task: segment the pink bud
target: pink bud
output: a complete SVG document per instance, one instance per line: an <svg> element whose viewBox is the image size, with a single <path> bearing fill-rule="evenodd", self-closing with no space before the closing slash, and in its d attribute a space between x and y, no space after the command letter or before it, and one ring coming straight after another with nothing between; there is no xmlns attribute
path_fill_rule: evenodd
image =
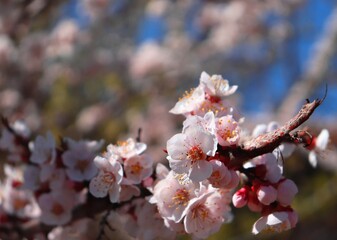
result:
<svg viewBox="0 0 337 240"><path fill-rule="evenodd" d="M235 207L240 208L246 205L247 203L247 190L246 188L242 188L239 190L233 195L232 200L233 204Z"/></svg>
<svg viewBox="0 0 337 240"><path fill-rule="evenodd" d="M279 183L277 190L277 200L281 205L285 206L289 206L291 203L295 195L297 194L298 190L297 186L296 185L293 181L289 179L285 179Z"/></svg>
<svg viewBox="0 0 337 240"><path fill-rule="evenodd" d="M268 205L275 201L277 197L277 191L274 187L270 186L261 186L257 191L257 197L260 202L265 205Z"/></svg>

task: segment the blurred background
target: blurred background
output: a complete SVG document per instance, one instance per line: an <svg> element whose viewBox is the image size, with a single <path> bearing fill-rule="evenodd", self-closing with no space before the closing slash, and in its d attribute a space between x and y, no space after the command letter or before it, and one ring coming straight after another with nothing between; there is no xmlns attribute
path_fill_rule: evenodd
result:
<svg viewBox="0 0 337 240"><path fill-rule="evenodd" d="M181 130L183 117L167 113L185 91L197 85L202 71L221 75L233 85L239 85L238 93L229 99L245 119L244 128L251 130L257 124L275 120L282 124L293 116L307 99L323 98L327 89L327 95L324 102L305 125L316 135L324 127L330 131L331 139L328 150L322 154L317 170L310 167L305 150L298 150L293 157L285 161L285 175L293 179L299 186L300 191L295 200L294 208L299 212L300 220L297 228L279 235L264 234L256 238L250 234L252 225L259 216L244 209L234 209L235 220L208 239L326 239L337 239L337 187L337 154L336 150L337 136L337 53L337 2L333 0L229 0L225 1L215 0L136 0L0 0L0 113L10 120L23 119L37 135L51 129L55 136L67 136L76 139L105 139L106 143L137 136L138 128L142 129L141 139L148 144L150 152L158 162L166 160L164 150L168 138Z"/></svg>

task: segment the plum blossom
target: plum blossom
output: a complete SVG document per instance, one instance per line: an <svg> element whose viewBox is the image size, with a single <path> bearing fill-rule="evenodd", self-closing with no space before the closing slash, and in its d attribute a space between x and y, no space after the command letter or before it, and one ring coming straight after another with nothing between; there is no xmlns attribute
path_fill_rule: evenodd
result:
<svg viewBox="0 0 337 240"><path fill-rule="evenodd" d="M253 234L257 234L261 232L261 231L265 231L280 232L288 230L295 227L297 223L298 219L297 213L293 211L280 211L282 212L277 212L271 213L268 215L260 218L254 223L252 231Z"/></svg>
<svg viewBox="0 0 337 240"><path fill-rule="evenodd" d="M309 156L309 163L314 167L318 166L317 165L317 159L319 154L326 149L329 141L329 133L327 129L323 129L317 137L313 137L312 142L308 147L309 151L310 149Z"/></svg>
<svg viewBox="0 0 337 240"><path fill-rule="evenodd" d="M40 186L40 168L36 166L30 165L28 165L24 170L24 175L23 173L24 180L23 187L24 189L28 189L33 191L37 190Z"/></svg>
<svg viewBox="0 0 337 240"><path fill-rule="evenodd" d="M170 166L172 170L178 173L188 173L188 177L193 181L201 181L207 178L211 175L212 171L212 164L207 161L207 156L213 156L216 150L217 144L212 135L204 131L197 127L188 127L184 133L180 133L175 135L167 141L167 151L169 155L167 158L169 161Z"/></svg>
<svg viewBox="0 0 337 240"><path fill-rule="evenodd" d="M40 219L42 223L49 225L62 225L67 223L71 220L72 212L73 207L75 206L77 202L76 196L74 191L67 189L61 189L40 195L38 199L38 203L42 211Z"/></svg>
<svg viewBox="0 0 337 240"><path fill-rule="evenodd" d="M216 125L217 131L216 129L216 134L218 141L221 146L228 146L237 145L239 141L240 137L240 129L237 122L234 120L233 116L229 115L220 118L216 120Z"/></svg>
<svg viewBox="0 0 337 240"><path fill-rule="evenodd" d="M213 75L211 76L205 72L202 72L200 78L200 84L204 87L205 91L209 96L216 97L223 97L231 95L237 91L238 85L230 86L228 81L223 79L221 75Z"/></svg>
<svg viewBox="0 0 337 240"><path fill-rule="evenodd" d="M212 174L208 179L212 186L217 188L222 187L224 187L228 185L232 179L232 176L229 169L220 161L216 160L213 160L209 162L211 163L213 167L211 168L213 169Z"/></svg>
<svg viewBox="0 0 337 240"><path fill-rule="evenodd" d="M175 114L183 114L187 115L199 108L204 101L205 99L205 93L203 88L199 86L197 88L191 89L189 93L186 91L184 95L175 105L169 112Z"/></svg>
<svg viewBox="0 0 337 240"><path fill-rule="evenodd" d="M197 126L204 130L206 132L208 132L212 134L215 134L215 117L213 112L207 112L203 117L196 115L191 115L187 116L187 117L183 123L183 130L181 131L185 132L186 129L191 126Z"/></svg>
<svg viewBox="0 0 337 240"><path fill-rule="evenodd" d="M32 163L42 164L47 162L51 162L52 164L56 158L56 145L55 140L51 132L47 132L46 137L41 136L37 136L34 142L30 144L30 148L32 152L30 159Z"/></svg>
<svg viewBox="0 0 337 240"><path fill-rule="evenodd" d="M113 203L119 201L119 198L121 189L120 185L123 179L123 170L122 166L117 159L117 155L112 155L108 158L97 156L94 160L94 162L99 171L98 175L91 180L89 186L89 190L91 194L98 198L102 198L108 195L111 202Z"/></svg>
<svg viewBox="0 0 337 240"><path fill-rule="evenodd" d="M78 181L89 180L93 178L97 173L97 169L93 161L94 158L97 152L102 146L104 142L103 140L99 141L88 141L82 140L77 142L71 139L66 139L66 141L68 148L63 154L62 157L63 162L67 167L66 171L67 175L71 180Z"/></svg>
<svg viewBox="0 0 337 240"><path fill-rule="evenodd" d="M117 142L117 145L109 144L107 147L107 155L115 155L125 159L128 158L138 155L142 153L146 150L147 147L145 143L137 142L134 139L130 138L125 141L121 141Z"/></svg>
<svg viewBox="0 0 337 240"><path fill-rule="evenodd" d="M158 210L162 217L175 222L179 222L184 217L183 213L188 204L190 200L197 196L195 192L197 190L196 186L191 182L186 184L182 184L177 180L177 176L171 170L167 177L160 181L155 185L152 199L149 201L152 203L157 203Z"/></svg>
<svg viewBox="0 0 337 240"><path fill-rule="evenodd" d="M124 168L125 174L127 179L135 184L139 183L144 179L148 177L152 174L153 169L152 167L153 163L153 159L149 156L144 154L143 155L139 155L128 158L124 161Z"/></svg>
<svg viewBox="0 0 337 240"><path fill-rule="evenodd" d="M200 238L205 238L214 233L218 231L223 223L228 222L232 220L232 216L229 205L228 200L230 197L230 192L219 192L213 189L206 191L198 197L191 200L183 213L187 215L184 219L184 226L187 233L191 234L195 237Z"/></svg>

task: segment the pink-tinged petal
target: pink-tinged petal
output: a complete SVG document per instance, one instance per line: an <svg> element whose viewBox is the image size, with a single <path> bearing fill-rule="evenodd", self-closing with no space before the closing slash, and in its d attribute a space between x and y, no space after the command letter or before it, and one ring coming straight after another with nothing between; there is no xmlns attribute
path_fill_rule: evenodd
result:
<svg viewBox="0 0 337 240"><path fill-rule="evenodd" d="M260 218L254 223L252 230L252 233L256 235L257 234L259 233L267 227L267 217L265 216Z"/></svg>
<svg viewBox="0 0 337 240"><path fill-rule="evenodd" d="M329 140L329 133L327 129L323 129L318 136L316 140L316 148L320 149L321 150L325 150L327 147Z"/></svg>
<svg viewBox="0 0 337 240"><path fill-rule="evenodd" d="M203 131L199 128L195 127L191 127L186 130L187 140L189 142L191 146L200 146L204 153L210 156L214 156L217 146L217 141L215 141L214 136L208 133Z"/></svg>
<svg viewBox="0 0 337 240"><path fill-rule="evenodd" d="M97 168L102 170L103 169L109 169L111 165L109 161L105 158L100 156L96 156L94 159L94 162Z"/></svg>
<svg viewBox="0 0 337 240"><path fill-rule="evenodd" d="M113 187L112 185L108 191L109 193L109 198L111 203L119 202L120 190L120 186L116 184L113 185Z"/></svg>
<svg viewBox="0 0 337 240"><path fill-rule="evenodd" d="M169 165L171 169L175 172L180 174L188 172L191 166L191 162L187 160L178 160L172 159L169 157L166 158L169 160Z"/></svg>
<svg viewBox="0 0 337 240"><path fill-rule="evenodd" d="M105 183L102 174L99 174L99 175L91 180L89 184L89 192L94 196L98 198L101 198L106 197L110 187L110 184Z"/></svg>
<svg viewBox="0 0 337 240"><path fill-rule="evenodd" d="M212 169L212 165L210 162L202 160L200 160L198 161L192 165L192 166L189 173L189 178L193 181L199 182L204 180L211 176L213 168Z"/></svg>
<svg viewBox="0 0 337 240"><path fill-rule="evenodd" d="M277 199L281 205L288 206L290 205L294 197L298 192L298 189L296 185L292 180L288 179L286 179L279 184L277 190Z"/></svg>
<svg viewBox="0 0 337 240"><path fill-rule="evenodd" d="M176 103L175 106L168 112L175 114L186 114L191 112L198 108L200 104L204 101L204 98L205 94L203 88L200 86L191 91L194 91L185 96Z"/></svg>
<svg viewBox="0 0 337 240"><path fill-rule="evenodd" d="M277 195L277 191L274 187L270 186L262 186L258 189L257 193L257 197L260 202L265 205L268 205L275 201L276 201Z"/></svg>
<svg viewBox="0 0 337 240"><path fill-rule="evenodd" d="M186 136L187 135L179 133L181 134L177 134L170 138L167 142L167 151L169 155L172 159L179 160L186 159L186 154L188 150L186 144Z"/></svg>

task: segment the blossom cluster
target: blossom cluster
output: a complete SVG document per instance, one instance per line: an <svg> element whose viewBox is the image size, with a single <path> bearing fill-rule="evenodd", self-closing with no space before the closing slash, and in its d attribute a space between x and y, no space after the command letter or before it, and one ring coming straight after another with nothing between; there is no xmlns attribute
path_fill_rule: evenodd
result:
<svg viewBox="0 0 337 240"><path fill-rule="evenodd" d="M136 239L175 239L178 234L188 234L197 239L204 239L218 231L223 223L229 223L233 220L232 207L240 208L247 206L249 210L259 213L261 217L253 224L252 233L257 234L265 230L279 232L295 227L298 221L298 215L291 205L298 189L294 181L284 176L283 165L284 158L290 157L297 144L304 144L309 153L309 161L313 166L317 166L317 156L328 146L329 132L325 129L316 137L305 131L292 135L288 134L286 141L279 141L276 147L269 151L247 156L238 155L237 151L243 151L246 140L267 141L264 137L269 133L276 134L281 127L275 122L259 125L249 134L242 128L244 120L230 103L229 98L238 89L219 75L212 75L202 72L198 86L185 94L169 112L176 114L181 114L185 116L181 132L171 137L166 144L167 161L156 165L154 159L146 153L147 145L140 141L140 135L136 140L132 138L112 144L108 144L102 153L104 141L75 140L65 137L55 138L51 132L32 138L31 132L23 122L17 121L12 124L3 118L4 127L0 141L0 148L8 153L7 162L4 166L5 178L0 183L0 223L9 228L12 222L23 224L30 220L35 220L49 227L29 237L44 239L69 239L76 232L76 239L81 239L86 233L87 225L93 225L91 235L100 236L106 232L104 224L120 231ZM98 225L92 216L106 212Z"/></svg>

